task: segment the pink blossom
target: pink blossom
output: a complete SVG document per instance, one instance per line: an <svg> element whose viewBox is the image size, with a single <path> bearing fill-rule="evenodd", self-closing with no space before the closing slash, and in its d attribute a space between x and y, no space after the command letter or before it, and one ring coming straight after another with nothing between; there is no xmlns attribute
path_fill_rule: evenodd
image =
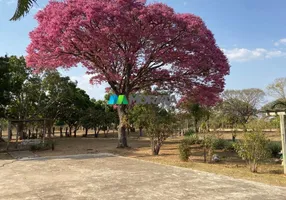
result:
<svg viewBox="0 0 286 200"><path fill-rule="evenodd" d="M27 64L38 71L62 67L67 68L75 67L80 63L86 68L88 73L93 75L90 82L94 84L107 82L115 93L127 95L155 85L177 92L184 96L195 96L201 102L205 104L212 104L219 100L219 94L223 91L225 83L225 75L229 74L229 65L226 57L216 44L213 34L199 17L191 14L178 14L173 9L162 3L155 3L146 5L146 1L132 0L65 0L60 2L50 1L48 5L35 16L39 24L30 34L31 42L27 49Z"/></svg>

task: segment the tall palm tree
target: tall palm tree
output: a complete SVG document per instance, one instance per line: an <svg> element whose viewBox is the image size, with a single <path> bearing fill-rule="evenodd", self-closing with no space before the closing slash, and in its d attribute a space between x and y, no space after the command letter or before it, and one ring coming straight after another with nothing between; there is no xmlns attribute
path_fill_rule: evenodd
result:
<svg viewBox="0 0 286 200"><path fill-rule="evenodd" d="M30 9L32 8L34 4L37 4L37 0L18 0L17 7L15 12L13 16L10 20L13 21L19 20L22 17L29 13Z"/></svg>

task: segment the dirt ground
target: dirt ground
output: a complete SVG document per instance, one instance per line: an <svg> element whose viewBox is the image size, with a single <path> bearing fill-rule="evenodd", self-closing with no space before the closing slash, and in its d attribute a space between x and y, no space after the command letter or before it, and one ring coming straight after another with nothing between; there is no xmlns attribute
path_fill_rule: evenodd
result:
<svg viewBox="0 0 286 200"><path fill-rule="evenodd" d="M286 193L285 188L242 180L235 179L225 176L217 175L204 172L158 164L134 159L106 154L86 154L84 155L57 157L44 157L32 159L18 160L9 161L5 160L0 160L1 171L0 176L0 184L1 192L0 199L7 200L40 199L51 200L88 199L109 200L113 199L136 200L136 199L157 200L165 199L172 200L190 199L197 200L243 200L247 199L254 200L268 200L285 199Z"/></svg>
<svg viewBox="0 0 286 200"><path fill-rule="evenodd" d="M48 150L34 152L40 156L57 156L68 155L85 154L104 153L106 152L147 161L164 164L188 168L229 176L236 178L240 178L279 186L286 186L286 177L283 173L283 168L280 164L276 164L271 160L261 165L258 170L259 172L255 174L250 172L245 163L233 152L216 151L215 153L219 154L222 159L222 161L218 163L203 163L203 155L201 151L194 150L190 162L180 162L178 148L179 142L183 137L170 138L166 141L161 150L159 156L151 156L150 143L148 138L138 138L137 133L132 133L128 139L130 149L117 149L116 147L117 143L116 132L113 134L109 132L108 138L104 138L102 133L99 138L95 138L91 135L87 138L81 137L82 133L78 133L78 138L60 138L56 137L56 145L54 151ZM279 133L267 133L269 138L274 141L278 141L280 137ZM231 133L225 133L218 136L227 139L231 139ZM0 154L0 159L6 159L10 157L4 153ZM240 139L243 134L238 134L237 138Z"/></svg>

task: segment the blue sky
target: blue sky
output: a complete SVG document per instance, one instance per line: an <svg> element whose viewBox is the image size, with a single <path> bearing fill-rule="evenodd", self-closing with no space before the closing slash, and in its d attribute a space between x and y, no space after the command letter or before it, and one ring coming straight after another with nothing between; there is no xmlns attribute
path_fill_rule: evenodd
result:
<svg viewBox="0 0 286 200"><path fill-rule="evenodd" d="M286 28L285 24L286 14L285 10L286 6L286 0L280 0L269 1L263 0L165 0L160 0L174 8L177 12L184 13L192 13L199 16L203 19L210 30L214 33L217 43L223 50L229 59L231 66L231 71L230 75L226 77L226 89L232 89L257 88L265 89L266 86L277 78L286 77ZM6 54L11 55L26 55L25 50L30 41L27 34L37 26L37 22L33 18L34 14L49 2L46 0L38 0L38 5L33 8L30 14L16 22L8 21L13 14L16 4L16 0L0 0L0 57ZM89 83L89 77L83 68L75 68L68 71L60 71L65 75L70 76L73 80L77 80L80 87L86 90L89 95L98 99L103 98L105 86L91 86ZM147 1L149 3L154 1Z"/></svg>

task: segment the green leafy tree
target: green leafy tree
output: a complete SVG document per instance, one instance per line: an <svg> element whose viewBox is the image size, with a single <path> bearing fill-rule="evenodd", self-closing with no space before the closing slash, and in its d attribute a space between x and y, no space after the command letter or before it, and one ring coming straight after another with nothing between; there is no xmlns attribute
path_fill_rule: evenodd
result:
<svg viewBox="0 0 286 200"><path fill-rule="evenodd" d="M234 144L235 149L238 154L242 159L246 160L250 168L251 173L252 172L257 172L258 164L270 156L269 147L268 149L269 142L265 136L265 134L260 131L254 131L249 133L245 133L243 139L239 142Z"/></svg>
<svg viewBox="0 0 286 200"><path fill-rule="evenodd" d="M184 102L180 104L180 108L186 113L184 115L188 118L194 119L193 120L195 130L195 132L199 132L200 123L208 121L210 116L209 108L206 107L194 102L195 101L187 100L189 101L184 101Z"/></svg>
<svg viewBox="0 0 286 200"><path fill-rule="evenodd" d="M259 106L263 102L265 94L262 90L254 88L250 88L252 89L236 90L227 90L223 93L222 98L223 96L223 102L221 105L221 109L223 113L227 116L228 120L229 121L233 124L239 124L243 126L245 131L247 130L246 125L251 118L256 116L257 111Z"/></svg>
<svg viewBox="0 0 286 200"><path fill-rule="evenodd" d="M190 140L188 139L190 138L186 138L182 140L181 141L179 146L179 150L180 158L182 161L188 161L188 160L191 155L191 146L192 144Z"/></svg>
<svg viewBox="0 0 286 200"><path fill-rule="evenodd" d="M286 79L285 77L283 78L279 78L274 80L274 82L267 86L266 90L267 94L277 99L280 99L285 101L286 99Z"/></svg>
<svg viewBox="0 0 286 200"><path fill-rule="evenodd" d="M261 108L261 110L265 111L270 110L285 110L286 108L286 99L280 98L268 103Z"/></svg>
<svg viewBox="0 0 286 200"><path fill-rule="evenodd" d="M11 86L11 80L10 75L11 71L9 63L9 57L7 56L3 57L0 57L0 118L3 118L5 115L6 106L10 103L11 95L11 91L12 93L13 89Z"/></svg>
<svg viewBox="0 0 286 200"><path fill-rule="evenodd" d="M151 105L146 105L144 106L140 106L136 108L135 107L137 118L135 122L135 123L140 126L144 126L146 132L148 137L150 138L151 144L152 155L158 155L160 150L163 143L174 131L177 127L178 126L176 122L175 114L171 112L157 106Z"/></svg>
<svg viewBox="0 0 286 200"><path fill-rule="evenodd" d="M65 117L70 110L72 104L74 100L76 87L76 83L72 82L69 77L61 77L58 71L46 71L43 75L41 91L42 91L41 95L42 94L39 98L39 102L38 111L39 115L44 118L50 119L47 124L46 123L48 130L48 134L50 137L53 124L58 120Z"/></svg>
<svg viewBox="0 0 286 200"><path fill-rule="evenodd" d="M203 138L202 143L204 152L203 156L204 154L204 162L208 161L207 160L207 154L209 157L210 162L213 154L215 139L214 135L210 134L210 135L205 134L208 132L208 128L205 122L203 124L202 122L200 129L201 127L201 131L203 134Z"/></svg>
<svg viewBox="0 0 286 200"><path fill-rule="evenodd" d="M104 131L104 136L107 137L108 131L112 125L114 125L118 123L118 119L117 112L110 106L108 106L106 101L99 100L97 101L93 99L91 101L92 103L81 119L83 127L87 130L87 129L92 128L94 129L94 136L98 138L99 131L102 130ZM87 135L87 131L86 134L84 135Z"/></svg>
<svg viewBox="0 0 286 200"><path fill-rule="evenodd" d="M76 87L76 83L70 82L69 95L70 95L67 100L64 104L63 106L65 109L65 111L60 118L63 121L69 126L69 133L70 137L72 133L72 128L74 128L74 137L76 137L77 130L78 130L81 124L81 118L86 112L90 105L90 101L89 97L86 93L86 92Z"/></svg>
<svg viewBox="0 0 286 200"><path fill-rule="evenodd" d="M266 91L268 95L273 97L277 100L275 100L267 104L263 107L263 110L274 110L272 109L279 110L285 110L286 108L286 78L279 78L274 80L274 82L267 86Z"/></svg>
<svg viewBox="0 0 286 200"><path fill-rule="evenodd" d="M6 113L5 118L19 119L18 120L30 118L36 116L38 103L38 98L41 94L40 95L41 80L39 76L31 73L33 72L30 69L26 68L25 60L23 57L9 56L10 80L10 87L13 89L10 93L10 102L8 106L6 106ZM25 137L24 132L24 124L25 123L21 122L17 124L17 130L21 139Z"/></svg>

